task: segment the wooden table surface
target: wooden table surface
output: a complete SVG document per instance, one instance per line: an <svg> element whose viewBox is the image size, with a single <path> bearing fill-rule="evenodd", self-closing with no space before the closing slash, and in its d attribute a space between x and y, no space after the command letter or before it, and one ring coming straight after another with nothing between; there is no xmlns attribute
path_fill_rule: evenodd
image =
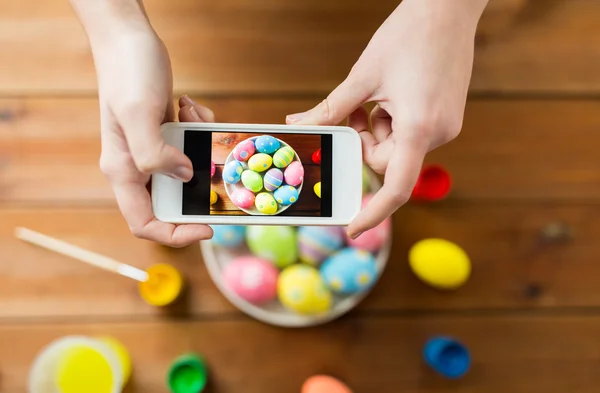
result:
<svg viewBox="0 0 600 393"><path fill-rule="evenodd" d="M434 205L410 203L395 214L392 257L380 282L358 308L339 320L318 328L292 330L270 327L246 317L229 304L210 281L197 245L173 250L132 237L115 204L111 190L99 170L99 120L93 64L83 32L65 2L0 1L0 336L0 393L24 393L28 371L37 352L55 338L72 334L114 335L128 347L134 362L134 378L126 392L163 393L166 368L175 356L185 351L197 351L207 357L211 372L211 393L295 393L307 377L322 372L342 378L358 393L535 393L596 392L600 383L600 170L600 44L600 3L596 0L493 0L480 26L472 85L463 131L457 140L428 154L427 162L444 164L452 172L454 187L450 199ZM146 0L148 12L172 54L176 94L187 93L212 108L220 122L283 123L286 114L304 111L319 102L345 76L379 24L394 7L397 1L327 0L274 1L268 0L175 1ZM143 268L159 261L173 264L185 274L191 287L182 305L168 314L144 305L132 283L14 239L14 227L25 226ZM451 293L438 292L417 281L407 265L407 251L418 239L440 236L460 244L472 257L473 275L465 286ZM462 380L446 381L427 368L421 358L422 346L429 337L439 334L456 336L471 348L473 363L470 373ZM563 227L570 236L546 236Z"/></svg>

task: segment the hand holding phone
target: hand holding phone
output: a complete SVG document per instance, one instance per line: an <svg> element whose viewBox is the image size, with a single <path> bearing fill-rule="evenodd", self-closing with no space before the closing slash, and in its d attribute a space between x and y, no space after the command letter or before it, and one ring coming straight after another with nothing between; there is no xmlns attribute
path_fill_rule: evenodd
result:
<svg viewBox="0 0 600 393"><path fill-rule="evenodd" d="M239 225L348 225L359 212L362 198L362 155L360 138L352 128L343 127L187 123L165 123L161 129L166 142L185 153L192 162L194 173L192 181L185 183L161 174L153 175L152 198L154 213L159 220L172 223L232 224Z"/></svg>

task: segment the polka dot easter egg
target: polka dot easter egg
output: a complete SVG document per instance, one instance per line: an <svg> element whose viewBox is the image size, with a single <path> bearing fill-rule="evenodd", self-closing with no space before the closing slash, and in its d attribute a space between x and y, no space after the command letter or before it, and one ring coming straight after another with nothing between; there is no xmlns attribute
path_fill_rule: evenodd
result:
<svg viewBox="0 0 600 393"><path fill-rule="evenodd" d="M210 240L215 244L222 247L237 247L241 245L244 241L246 233L246 227L242 226L222 225L212 225L213 233L213 238Z"/></svg>
<svg viewBox="0 0 600 393"><path fill-rule="evenodd" d="M249 190L255 193L260 192L263 187L263 182L262 177L258 173L251 170L244 170L241 176L242 184Z"/></svg>
<svg viewBox="0 0 600 393"><path fill-rule="evenodd" d="M229 184L234 184L240 181L242 173L244 170L241 164L237 161L233 160L226 164L224 167L222 175L224 181Z"/></svg>
<svg viewBox="0 0 600 393"><path fill-rule="evenodd" d="M233 155L236 160L241 161L245 161L249 160L251 156L255 153L255 145L252 140L248 139L237 144L233 151Z"/></svg>
<svg viewBox="0 0 600 393"><path fill-rule="evenodd" d="M293 186L297 186L301 184L303 180L304 176L304 168L299 161L295 161L291 163L285 170L284 174L285 182L289 185Z"/></svg>
<svg viewBox="0 0 600 393"><path fill-rule="evenodd" d="M338 250L344 246L344 230L340 227L327 227L305 226L299 227L297 233L298 239L299 257L302 262L313 265L319 264Z"/></svg>
<svg viewBox="0 0 600 393"><path fill-rule="evenodd" d="M347 238L348 245L357 248L369 251L374 253L379 251L388 239L390 236L392 226L392 222L390 218L387 218L377 226L365 232L355 239ZM368 193L363 199L362 203L363 209L368 203L373 195Z"/></svg>
<svg viewBox="0 0 600 393"><path fill-rule="evenodd" d="M271 154L275 153L280 147L280 143L277 139L272 136L268 135L264 135L256 138L255 143L256 148L260 153Z"/></svg>
<svg viewBox="0 0 600 393"><path fill-rule="evenodd" d="M259 212L267 215L271 215L276 213L278 209L278 206L275 200L271 194L263 192L258 194L255 199L255 206Z"/></svg>
<svg viewBox="0 0 600 393"><path fill-rule="evenodd" d="M271 167L273 159L269 154L259 153L254 155L249 159L248 164L249 169L258 172L263 172L267 170Z"/></svg>
<svg viewBox="0 0 600 393"><path fill-rule="evenodd" d="M298 191L295 187L286 185L277 189L274 193L275 200L280 204L286 206L290 205L294 203L298 200L299 195Z"/></svg>
<svg viewBox="0 0 600 393"><path fill-rule="evenodd" d="M275 153L273 157L273 164L278 168L284 168L288 166L293 160L295 156L295 152L291 147L287 146L283 146L278 150Z"/></svg>
<svg viewBox="0 0 600 393"><path fill-rule="evenodd" d="M242 208L247 209L253 206L255 201L255 194L251 191L245 188L238 188L232 192L231 199L232 203L236 206Z"/></svg>
<svg viewBox="0 0 600 393"><path fill-rule="evenodd" d="M297 238L295 228L287 226L248 226L246 236L247 245L252 253L257 256L268 260L275 264L277 267L282 268L296 262L298 254L297 249Z"/></svg>
<svg viewBox="0 0 600 393"><path fill-rule="evenodd" d="M284 176L283 172L279 169L273 168L267 171L263 179L264 184L264 188L268 191L272 192L273 191L280 187L283 182Z"/></svg>
<svg viewBox="0 0 600 393"><path fill-rule="evenodd" d="M211 160L211 179L214 175L216 170L216 167L214 161Z"/></svg>
<svg viewBox="0 0 600 393"><path fill-rule="evenodd" d="M326 312L332 307L332 294L325 285L318 271L314 267L298 264L289 267L282 271L279 277L277 288L278 296L281 303L287 308L300 314L309 315L321 314Z"/></svg>
<svg viewBox="0 0 600 393"><path fill-rule="evenodd" d="M334 292L345 295L358 293L369 289L375 282L378 275L376 263L375 259L372 254L366 251L352 248L345 248L327 259L322 265L320 269L321 274L327 286Z"/></svg>
<svg viewBox="0 0 600 393"><path fill-rule="evenodd" d="M279 273L277 269L269 262L263 259L251 256L243 256L235 259L224 268L223 275L224 283L235 293L243 299L254 304L262 304L273 300L277 295L277 281Z"/></svg>

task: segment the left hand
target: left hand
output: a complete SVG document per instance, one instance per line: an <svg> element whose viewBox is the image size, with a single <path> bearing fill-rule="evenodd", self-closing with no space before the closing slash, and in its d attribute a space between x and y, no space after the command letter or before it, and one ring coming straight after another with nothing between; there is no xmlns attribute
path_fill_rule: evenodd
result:
<svg viewBox="0 0 600 393"><path fill-rule="evenodd" d="M488 0L474 0L457 5L453 0L404 0L377 31L346 79L321 103L307 112L288 116L285 122L292 124L337 125L349 116L348 124L359 132L362 140L364 161L377 173L385 174L384 185L348 227L348 235L353 238L378 225L409 200L418 177L425 155L430 151L454 139L461 129L472 68L476 26ZM370 114L372 132L369 131L369 116L362 106L369 101L378 103Z"/></svg>

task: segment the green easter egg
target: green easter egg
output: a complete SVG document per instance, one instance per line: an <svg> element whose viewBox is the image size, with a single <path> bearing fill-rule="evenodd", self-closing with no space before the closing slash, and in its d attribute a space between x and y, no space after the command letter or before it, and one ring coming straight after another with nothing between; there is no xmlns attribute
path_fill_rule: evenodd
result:
<svg viewBox="0 0 600 393"><path fill-rule="evenodd" d="M257 256L268 260L274 263L277 267L282 268L292 264L297 261L298 256L296 228L288 226L248 226L246 233L247 244L251 252Z"/></svg>
<svg viewBox="0 0 600 393"><path fill-rule="evenodd" d="M273 160L271 156L267 154L261 153L257 153L259 154L255 154L249 159L248 164L248 168L256 172L263 172L270 168Z"/></svg>
<svg viewBox="0 0 600 393"><path fill-rule="evenodd" d="M262 190L263 186L263 182L262 177L258 173L251 170L245 170L242 174L241 179L244 186L249 190L256 193Z"/></svg>
<svg viewBox="0 0 600 393"><path fill-rule="evenodd" d="M295 152L292 148L288 146L284 146L279 149L275 153L273 157L273 164L278 168L285 168L291 163L295 156Z"/></svg>

